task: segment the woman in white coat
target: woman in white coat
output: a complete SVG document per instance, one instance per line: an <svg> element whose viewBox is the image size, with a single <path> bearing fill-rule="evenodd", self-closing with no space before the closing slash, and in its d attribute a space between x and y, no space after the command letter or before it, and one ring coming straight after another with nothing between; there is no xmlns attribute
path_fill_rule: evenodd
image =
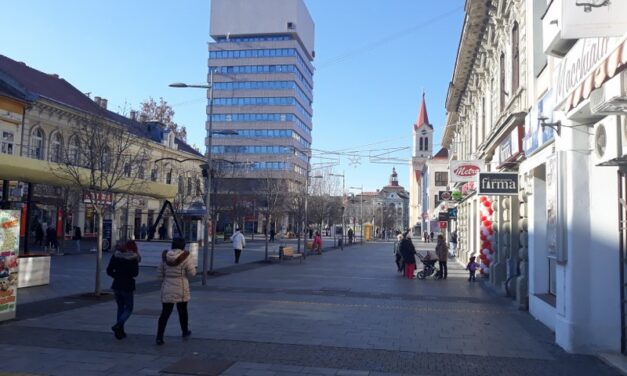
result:
<svg viewBox="0 0 627 376"><path fill-rule="evenodd" d="M174 304L176 304L178 314L183 338L189 337L192 334L188 327L188 318L187 303L190 299L190 290L188 278L195 276L196 272L196 268L192 261L190 253L184 250L185 246L185 240L181 238L175 238L172 242L172 249L168 251L164 251L162 255L162 261L158 270L158 276L162 281L161 293L162 311L158 323L158 329L156 341L156 345L164 345L163 337L168 320L173 310Z"/></svg>

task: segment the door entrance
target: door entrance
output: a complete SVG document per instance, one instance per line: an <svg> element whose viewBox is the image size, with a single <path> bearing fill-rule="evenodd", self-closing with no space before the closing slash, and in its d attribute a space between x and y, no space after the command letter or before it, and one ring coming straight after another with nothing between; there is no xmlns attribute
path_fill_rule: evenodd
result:
<svg viewBox="0 0 627 376"><path fill-rule="evenodd" d="M618 170L618 207L619 243L620 273L621 313L621 352L627 356L627 284L625 279L627 255L626 256L627 233L627 171L622 168Z"/></svg>

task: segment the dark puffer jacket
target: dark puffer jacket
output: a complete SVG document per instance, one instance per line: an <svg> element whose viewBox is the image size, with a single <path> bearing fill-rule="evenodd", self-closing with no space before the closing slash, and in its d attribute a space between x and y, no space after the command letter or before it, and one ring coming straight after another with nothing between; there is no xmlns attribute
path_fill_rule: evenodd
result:
<svg viewBox="0 0 627 376"><path fill-rule="evenodd" d="M107 268L107 274L114 279L111 288L115 290L130 292L135 290L135 279L138 275L140 258L138 254L134 252L126 252L116 251L111 258Z"/></svg>
<svg viewBox="0 0 627 376"><path fill-rule="evenodd" d="M403 238L400 243L399 248L405 264L416 264L416 257L415 259L416 252L415 248L411 239L407 238Z"/></svg>

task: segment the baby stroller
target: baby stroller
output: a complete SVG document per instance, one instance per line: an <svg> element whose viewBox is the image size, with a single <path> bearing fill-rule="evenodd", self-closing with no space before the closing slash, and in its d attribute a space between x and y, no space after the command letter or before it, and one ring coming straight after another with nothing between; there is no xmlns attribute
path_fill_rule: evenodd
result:
<svg viewBox="0 0 627 376"><path fill-rule="evenodd" d="M438 280L442 278L441 272L435 266L436 261L439 261L435 258L432 258L428 252L426 256L422 256L419 252L418 257L423 265L423 269L416 274L417 278L423 280L432 275L435 280Z"/></svg>

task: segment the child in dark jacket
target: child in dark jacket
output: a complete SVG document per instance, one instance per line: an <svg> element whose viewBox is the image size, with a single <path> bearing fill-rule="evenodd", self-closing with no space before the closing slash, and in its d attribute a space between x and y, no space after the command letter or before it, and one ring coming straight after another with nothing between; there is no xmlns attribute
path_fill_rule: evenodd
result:
<svg viewBox="0 0 627 376"><path fill-rule="evenodd" d="M125 338L124 324L132 314L134 302L135 280L139 271L139 264L140 258L136 244L132 239L127 242L118 242L114 253L111 258L107 268L107 274L114 279L111 287L114 292L117 305L117 317L116 324L111 328L116 338L121 339Z"/></svg>
<svg viewBox="0 0 627 376"><path fill-rule="evenodd" d="M469 276L468 281L475 281L475 274L476 270L479 266L479 264L475 262L475 256L471 256L469 261L465 269L469 271Z"/></svg>

